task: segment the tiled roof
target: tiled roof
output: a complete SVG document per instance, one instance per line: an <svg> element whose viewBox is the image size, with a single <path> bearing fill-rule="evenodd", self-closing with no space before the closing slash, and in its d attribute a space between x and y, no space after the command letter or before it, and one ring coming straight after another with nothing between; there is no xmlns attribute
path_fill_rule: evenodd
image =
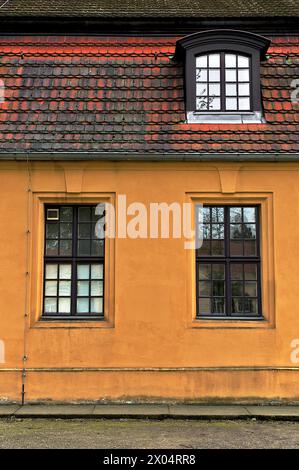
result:
<svg viewBox="0 0 299 470"><path fill-rule="evenodd" d="M299 4L298 0L217 0L210 1L202 0L108 0L9 0L1 0L0 8L0 16L45 16L94 17L181 17L250 17L299 16Z"/></svg>
<svg viewBox="0 0 299 470"><path fill-rule="evenodd" d="M0 106L0 152L101 152L158 153L255 152L299 152L299 104L291 101L292 80L298 78L299 56L298 37L274 37L267 61L262 66L262 90L266 124L230 125L185 124L185 119L182 65L172 60L177 38L111 37L8 37L0 37L0 76L5 86L5 101Z"/></svg>

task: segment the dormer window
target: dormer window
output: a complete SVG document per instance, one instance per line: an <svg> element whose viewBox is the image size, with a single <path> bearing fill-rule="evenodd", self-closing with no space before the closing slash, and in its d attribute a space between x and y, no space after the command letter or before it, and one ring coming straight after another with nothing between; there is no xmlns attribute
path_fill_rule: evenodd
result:
<svg viewBox="0 0 299 470"><path fill-rule="evenodd" d="M186 37L177 42L176 58L185 60L185 85L187 122L263 122L260 80L260 62L264 57L270 43L266 38L248 32L220 30L222 31L210 31L194 34Z"/></svg>

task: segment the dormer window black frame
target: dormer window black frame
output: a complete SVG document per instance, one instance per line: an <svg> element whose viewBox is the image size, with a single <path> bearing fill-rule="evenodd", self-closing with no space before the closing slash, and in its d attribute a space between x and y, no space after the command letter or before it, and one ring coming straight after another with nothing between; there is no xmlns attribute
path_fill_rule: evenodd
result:
<svg viewBox="0 0 299 470"><path fill-rule="evenodd" d="M260 62L265 59L265 55L270 45L270 40L262 36L247 32L234 30L214 30L192 34L181 39L177 42L175 56L176 60L183 60L185 67L185 95L187 122L262 122L262 105L260 75Z"/></svg>

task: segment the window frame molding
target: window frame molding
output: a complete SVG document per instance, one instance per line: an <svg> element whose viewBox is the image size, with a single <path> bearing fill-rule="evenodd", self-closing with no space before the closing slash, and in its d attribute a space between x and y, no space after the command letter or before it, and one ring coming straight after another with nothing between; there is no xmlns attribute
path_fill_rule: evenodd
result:
<svg viewBox="0 0 299 470"><path fill-rule="evenodd" d="M81 193L80 196L72 195L65 192L54 193L43 193L37 192L32 194L31 226L30 259L30 286L28 300L29 324L30 328L113 328L115 316L115 240L112 238L105 238L104 289L104 314L103 318L96 317L76 318L72 317L71 319L55 317L47 318L43 313L44 260L45 226L45 207L51 205L90 205L107 202L115 205L115 193Z"/></svg>
<svg viewBox="0 0 299 470"><path fill-rule="evenodd" d="M235 30L221 30L204 31L189 35L177 41L176 45L175 60L184 61L184 83L186 114L189 122L198 122L195 116L207 116L212 121L211 116L223 116L224 122L230 122L224 118L228 117L234 122L238 118L244 120L261 122L261 116L263 110L260 77L260 62L265 59L266 53L270 45L270 40L262 36L248 32ZM235 112L227 111L223 112L199 111L196 110L196 57L203 54L227 52L245 55L249 57L251 65L250 69L251 111L239 111Z"/></svg>
<svg viewBox="0 0 299 470"><path fill-rule="evenodd" d="M187 279L186 280L187 290L186 327L190 328L247 329L271 329L275 328L275 299L274 246L274 226L273 203L273 192L262 193L238 192L227 195L223 193L215 192L204 193L198 192L186 192L186 202L193 204L193 228L195 231L196 211L196 204L202 204L220 206L232 206L250 205L259 206L260 229L261 287L262 313L262 318L252 319L239 319L226 317L222 319L204 318L197 317L196 253L195 249L186 250Z"/></svg>

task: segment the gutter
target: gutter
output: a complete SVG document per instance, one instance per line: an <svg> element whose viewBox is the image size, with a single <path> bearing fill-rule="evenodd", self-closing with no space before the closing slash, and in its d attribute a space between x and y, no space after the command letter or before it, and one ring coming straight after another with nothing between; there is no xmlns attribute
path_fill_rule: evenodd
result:
<svg viewBox="0 0 299 470"><path fill-rule="evenodd" d="M139 162L223 162L299 162L299 153L296 152L292 153L218 153L164 153L159 154L157 153L97 152L31 152L27 153L21 152L8 152L4 153L0 153L0 161L92 161Z"/></svg>

